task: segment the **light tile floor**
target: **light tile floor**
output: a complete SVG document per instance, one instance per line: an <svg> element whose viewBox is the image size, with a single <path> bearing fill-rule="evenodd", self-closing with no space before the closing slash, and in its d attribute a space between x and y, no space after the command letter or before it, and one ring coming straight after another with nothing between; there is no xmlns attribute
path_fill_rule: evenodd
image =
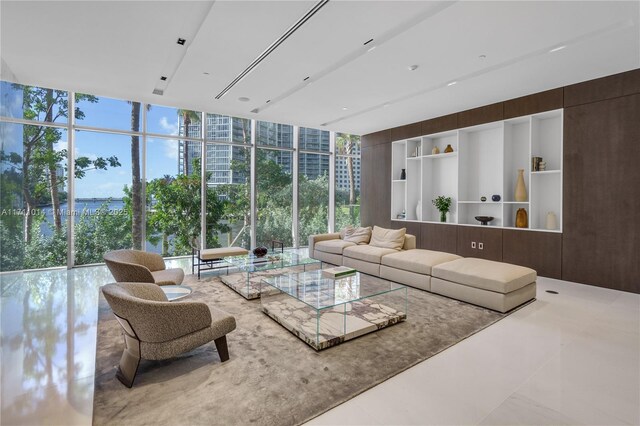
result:
<svg viewBox="0 0 640 426"><path fill-rule="evenodd" d="M317 425L380 424L640 424L640 295L626 293L540 277L538 284L538 301L524 308L466 340L309 422ZM98 292L99 286L112 280L104 265L67 271L63 269L1 275L1 424L51 424L70 425L91 423ZM189 269L189 259L170 260L171 265ZM546 293L548 289L560 291L558 295Z"/></svg>

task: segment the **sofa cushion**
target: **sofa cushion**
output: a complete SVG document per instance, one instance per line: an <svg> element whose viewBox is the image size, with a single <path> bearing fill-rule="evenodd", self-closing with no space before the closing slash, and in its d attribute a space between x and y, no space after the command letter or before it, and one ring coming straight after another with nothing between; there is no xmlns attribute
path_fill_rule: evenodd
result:
<svg viewBox="0 0 640 426"><path fill-rule="evenodd" d="M355 227L348 226L341 231L341 238L346 241L352 242L360 245L369 243L371 236L371 227Z"/></svg>
<svg viewBox="0 0 640 426"><path fill-rule="evenodd" d="M331 240L328 240L317 242L314 247L314 250L323 252L328 253L338 254L342 254L344 248L357 245L354 242L344 241L340 239L335 239Z"/></svg>
<svg viewBox="0 0 640 426"><path fill-rule="evenodd" d="M248 250L240 247L226 247L222 248L215 248L200 250L199 258L203 260L214 260L229 256L239 256L248 254L250 252Z"/></svg>
<svg viewBox="0 0 640 426"><path fill-rule="evenodd" d="M172 268L159 271L155 271L151 273L153 277L156 284L161 285L178 285L182 284L184 277L184 271L180 268Z"/></svg>
<svg viewBox="0 0 640 426"><path fill-rule="evenodd" d="M369 245L353 245L355 246L346 247L343 251L343 256L368 262L375 263L379 264L383 256L392 253L396 253L397 251L393 249L387 248L376 247Z"/></svg>
<svg viewBox="0 0 640 426"><path fill-rule="evenodd" d="M431 275L432 267L440 264L461 258L460 256L443 252L418 249L414 249L394 253L383 256L381 264L399 269L422 274Z"/></svg>
<svg viewBox="0 0 640 426"><path fill-rule="evenodd" d="M448 281L487 290L505 294L516 290L536 281L537 273L532 269L516 265L505 263L474 258L463 258L438 265L433 267L431 275Z"/></svg>
<svg viewBox="0 0 640 426"><path fill-rule="evenodd" d="M369 245L381 248L387 248L397 250L401 250L404 244L406 228L402 228L397 230L387 229L376 226L374 226L371 239Z"/></svg>

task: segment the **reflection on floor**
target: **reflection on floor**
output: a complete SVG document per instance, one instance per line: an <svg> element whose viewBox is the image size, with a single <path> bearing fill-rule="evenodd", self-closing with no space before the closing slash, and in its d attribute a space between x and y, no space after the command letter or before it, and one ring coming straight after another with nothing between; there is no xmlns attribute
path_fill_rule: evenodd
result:
<svg viewBox="0 0 640 426"><path fill-rule="evenodd" d="M564 423L613 424L640 424L640 295L631 294L555 280L540 278L538 282L538 301L451 348L370 390L312 421L317 424L553 424ZM1 276L1 424L91 424L98 287L113 280L105 266L68 270L60 269ZM190 273L189 259L169 260L171 267L182 267ZM558 295L546 293L548 289L560 291Z"/></svg>

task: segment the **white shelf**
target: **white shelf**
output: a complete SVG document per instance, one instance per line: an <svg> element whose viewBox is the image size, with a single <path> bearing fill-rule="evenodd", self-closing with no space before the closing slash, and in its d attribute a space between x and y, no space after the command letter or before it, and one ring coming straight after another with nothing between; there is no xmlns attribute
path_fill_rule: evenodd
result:
<svg viewBox="0 0 640 426"><path fill-rule="evenodd" d="M391 220L424 223L437 223L468 226L482 226L473 217L486 214L496 219L485 227L562 233L562 155L563 109L510 119L392 142L391 205ZM430 201L441 195L452 198L452 205L446 222L439 222L439 213ZM527 192L527 201L513 201L518 173L522 169ZM528 213L529 228L514 228L515 217L519 208L524 208ZM559 230L543 230L548 212L556 213ZM549 170L535 172L531 171L532 157L542 157ZM490 197L497 194L501 196L501 201L493 202ZM406 214L406 219L397 219L397 215L404 210ZM442 152L449 144L455 151L448 153ZM407 180L399 180L403 168L406 172ZM440 154L430 154L435 147L440 150ZM415 157L411 156L417 151L423 154ZM480 196L485 196L487 201L480 201Z"/></svg>

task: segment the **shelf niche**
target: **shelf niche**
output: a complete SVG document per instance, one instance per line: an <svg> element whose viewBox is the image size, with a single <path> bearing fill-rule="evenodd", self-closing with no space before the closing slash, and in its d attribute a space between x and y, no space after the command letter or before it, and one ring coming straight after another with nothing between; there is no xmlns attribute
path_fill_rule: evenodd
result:
<svg viewBox="0 0 640 426"><path fill-rule="evenodd" d="M398 220L403 209L407 214L403 220L430 223L440 223L440 215L431 201L440 195L451 197L453 202L446 222L452 224L481 226L474 216L494 216L488 227L516 229L515 224L516 213L519 208L527 209L529 229L554 232L562 232L562 147L563 109L430 135L392 142L392 193L391 220ZM525 170L523 174L527 191L527 200L522 202L515 201L515 188L519 169ZM546 164L546 171L532 171L532 156L542 157ZM547 215L551 211L557 218L557 229L546 230ZM402 168L406 170L406 181L399 181ZM448 144L455 150L451 153L443 153ZM498 202L491 201L494 194L501 197ZM434 156L431 151L437 146L440 152ZM417 204L421 202L421 209L416 211ZM487 197L483 203L480 197Z"/></svg>

